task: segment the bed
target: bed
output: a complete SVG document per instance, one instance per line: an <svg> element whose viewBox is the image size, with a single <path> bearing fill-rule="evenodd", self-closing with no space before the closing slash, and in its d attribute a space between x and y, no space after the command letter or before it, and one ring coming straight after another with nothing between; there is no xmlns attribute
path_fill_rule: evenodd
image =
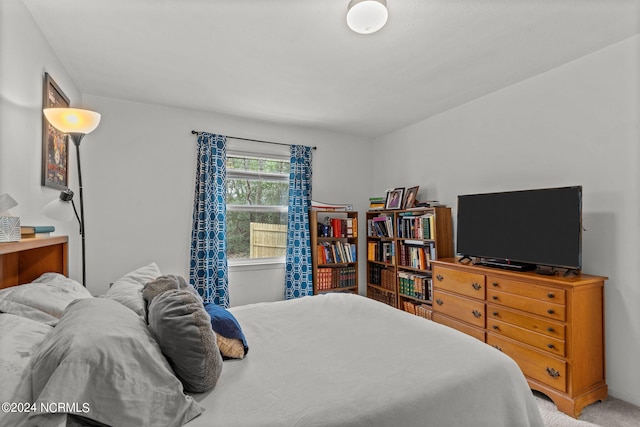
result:
<svg viewBox="0 0 640 427"><path fill-rule="evenodd" d="M186 392L159 350L153 334L148 333L144 314L138 302L122 298L124 289L140 289L152 273L147 265L116 280L114 295L94 297L79 289L77 283L65 277L67 256L47 256L48 249L13 250L0 243L0 264L3 268L0 295L0 343L2 384L0 400L14 405L0 411L0 425L186 425L190 427L209 426L443 426L544 426L536 404L524 377L515 362L501 352L459 332L363 297L349 294L328 294L287 301L253 304L229 309L245 336L250 350L243 358L224 360L214 387L202 393ZM52 296L20 311L6 305L11 298L29 306L26 288L52 286L75 290L58 301ZM66 252L66 240L51 243L51 252ZM95 353L96 362L87 367L84 361ZM40 268L38 259L48 259Z"/></svg>

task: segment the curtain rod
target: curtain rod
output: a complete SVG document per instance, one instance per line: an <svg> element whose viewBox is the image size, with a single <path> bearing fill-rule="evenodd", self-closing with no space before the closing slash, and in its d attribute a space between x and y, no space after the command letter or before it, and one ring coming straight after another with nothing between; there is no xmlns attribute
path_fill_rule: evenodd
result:
<svg viewBox="0 0 640 427"><path fill-rule="evenodd" d="M226 137L241 140L254 142L271 144L278 145L286 146L290 146L293 144L290 144L275 142L260 140L244 138L226 135L225 134ZM192 130L191 133L197 135L203 132ZM311 149L315 150L318 148L314 145Z"/></svg>

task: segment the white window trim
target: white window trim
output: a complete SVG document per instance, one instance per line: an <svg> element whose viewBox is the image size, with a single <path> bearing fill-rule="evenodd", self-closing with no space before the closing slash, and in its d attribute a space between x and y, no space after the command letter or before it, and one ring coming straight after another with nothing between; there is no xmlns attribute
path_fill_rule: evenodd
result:
<svg viewBox="0 0 640 427"><path fill-rule="evenodd" d="M263 144L237 140L229 138L229 144L227 148L227 156L232 157L236 156L240 157L259 158L274 160L290 161L290 154L288 146L284 146L272 145L267 147ZM259 270L284 267L286 260L286 256L281 257L257 258L249 258L228 260L228 265L231 271L244 271ZM227 170L227 178L266 178L273 181L287 182L289 179L289 175L283 175L257 172L259 173L254 173L245 171ZM284 213L288 212L288 206L268 206L246 205L226 205L227 211L250 211L273 212L280 212ZM269 147L269 151L264 149Z"/></svg>

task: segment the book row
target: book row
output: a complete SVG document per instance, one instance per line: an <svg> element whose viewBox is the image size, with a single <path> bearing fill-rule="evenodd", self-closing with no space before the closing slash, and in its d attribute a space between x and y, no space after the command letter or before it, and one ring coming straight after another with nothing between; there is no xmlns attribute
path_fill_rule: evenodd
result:
<svg viewBox="0 0 640 427"><path fill-rule="evenodd" d="M399 245L399 263L400 265L423 270L431 270L431 260L436 258L435 245L431 242L406 240Z"/></svg>
<svg viewBox="0 0 640 427"><path fill-rule="evenodd" d="M375 264L369 264L369 281L370 283L390 290L395 292L396 286L395 278L396 278L394 270L386 268L383 266Z"/></svg>
<svg viewBox="0 0 640 427"><path fill-rule="evenodd" d="M367 259L370 261L374 261L381 262L389 264L395 264L395 246L393 242L367 242Z"/></svg>
<svg viewBox="0 0 640 427"><path fill-rule="evenodd" d="M390 293L380 290L376 288L368 288L367 295L370 298L380 302L384 303L393 307L396 307L396 301L394 293Z"/></svg>
<svg viewBox="0 0 640 427"><path fill-rule="evenodd" d="M406 300L403 304L404 311L406 311L410 313L424 318L432 321L432 310L430 306L421 304L417 304Z"/></svg>
<svg viewBox="0 0 640 427"><path fill-rule="evenodd" d="M435 226L434 224L435 218L433 213L422 214L417 212L403 212L398 214L395 226L397 230L397 237L394 233L394 223L392 215L379 215L368 220L367 227L367 235L370 237L382 237L391 238L393 237L415 239L424 239L429 240L434 239L435 233L434 234Z"/></svg>
<svg viewBox="0 0 640 427"><path fill-rule="evenodd" d="M367 235L370 237L385 237L390 238L394 237L393 224L393 220L392 216L384 215L374 217L368 220L367 225Z"/></svg>
<svg viewBox="0 0 640 427"><path fill-rule="evenodd" d="M400 294L421 300L430 301L432 293L432 280L429 276L407 272L398 272L398 282Z"/></svg>
<svg viewBox="0 0 640 427"><path fill-rule="evenodd" d="M317 245L317 258L318 265L324 264L341 263L351 263L357 261L357 245L345 242L337 241L333 242L324 242Z"/></svg>
<svg viewBox="0 0 640 427"><path fill-rule="evenodd" d="M340 218L334 217L326 217L324 223L318 223L318 237L350 238L354 238L357 237L357 217Z"/></svg>
<svg viewBox="0 0 640 427"><path fill-rule="evenodd" d="M357 272L355 267L346 267L342 268L317 268L317 290L324 290L356 286L356 276Z"/></svg>
<svg viewBox="0 0 640 427"><path fill-rule="evenodd" d="M430 213L419 215L413 213L415 212L404 212L399 215L397 222L398 238L423 239L434 239L434 214Z"/></svg>

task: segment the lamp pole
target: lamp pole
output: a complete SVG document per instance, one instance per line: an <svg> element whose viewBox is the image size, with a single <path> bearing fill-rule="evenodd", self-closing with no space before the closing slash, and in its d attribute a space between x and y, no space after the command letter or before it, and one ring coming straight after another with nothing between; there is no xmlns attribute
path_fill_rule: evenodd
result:
<svg viewBox="0 0 640 427"><path fill-rule="evenodd" d="M44 108L43 113L51 125L61 132L67 134L74 144L76 149L79 188L80 196L80 217L76 212L76 216L80 223L80 229L82 249L82 284L86 287L85 232L85 226L83 196L83 185L82 180L80 151L79 147L82 140L85 135L92 132L97 127L100 122L100 114L89 110L70 108ZM75 210L75 206L71 200L73 205Z"/></svg>
<svg viewBox="0 0 640 427"><path fill-rule="evenodd" d="M80 148L80 142L86 134L80 133L69 133L69 137L73 142L76 148L76 152L78 176L80 211L80 227L82 254L82 283L85 288L86 286L86 279L85 236L85 224L83 200L83 188L81 168Z"/></svg>

